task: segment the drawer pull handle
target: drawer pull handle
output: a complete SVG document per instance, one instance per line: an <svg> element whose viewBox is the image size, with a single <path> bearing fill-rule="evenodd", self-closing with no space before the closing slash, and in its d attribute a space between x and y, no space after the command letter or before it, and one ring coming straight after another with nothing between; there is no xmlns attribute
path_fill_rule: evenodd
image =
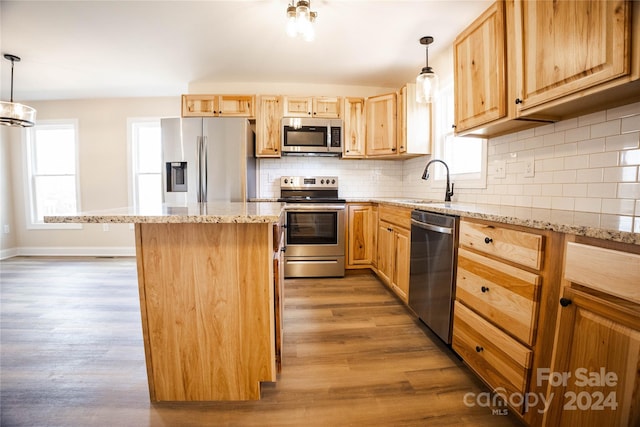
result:
<svg viewBox="0 0 640 427"><path fill-rule="evenodd" d="M561 298L560 301L560 303L562 307L566 307L573 303L572 302L570 299L565 298Z"/></svg>
<svg viewBox="0 0 640 427"><path fill-rule="evenodd" d="M486 237L485 237L484 241L486 244L490 244L493 240L492 238Z"/></svg>
<svg viewBox="0 0 640 427"><path fill-rule="evenodd" d="M482 286L481 289L482 292L485 293L489 291L489 288L484 286Z"/></svg>
<svg viewBox="0 0 640 427"><path fill-rule="evenodd" d="M479 346L476 346L475 348L476 352L480 353L480 352L484 350L483 347Z"/></svg>

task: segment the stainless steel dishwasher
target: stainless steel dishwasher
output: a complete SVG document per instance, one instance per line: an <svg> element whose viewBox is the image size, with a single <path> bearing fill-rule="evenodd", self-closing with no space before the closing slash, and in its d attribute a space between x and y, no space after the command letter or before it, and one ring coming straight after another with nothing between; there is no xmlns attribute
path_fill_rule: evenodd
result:
<svg viewBox="0 0 640 427"><path fill-rule="evenodd" d="M411 240L410 263L409 306L420 319L437 335L447 344L451 344L451 335L453 304L454 298L459 217L414 210L411 216Z"/></svg>

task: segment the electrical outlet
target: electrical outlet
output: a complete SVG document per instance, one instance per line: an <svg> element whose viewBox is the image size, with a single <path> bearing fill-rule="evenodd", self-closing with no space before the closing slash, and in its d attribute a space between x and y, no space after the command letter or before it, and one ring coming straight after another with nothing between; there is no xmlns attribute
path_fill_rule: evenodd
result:
<svg viewBox="0 0 640 427"><path fill-rule="evenodd" d="M496 178L506 178L506 160L498 160L494 161L494 174Z"/></svg>
<svg viewBox="0 0 640 427"><path fill-rule="evenodd" d="M103 232L108 232L109 230L109 224L103 223L102 226Z"/></svg>
<svg viewBox="0 0 640 427"><path fill-rule="evenodd" d="M10 232L10 226L9 224L5 224L3 227L3 230L4 234L9 234Z"/></svg>
<svg viewBox="0 0 640 427"><path fill-rule="evenodd" d="M524 177L534 177L535 173L535 164L534 159L530 158L531 159L527 159L523 162L525 163L524 172Z"/></svg>

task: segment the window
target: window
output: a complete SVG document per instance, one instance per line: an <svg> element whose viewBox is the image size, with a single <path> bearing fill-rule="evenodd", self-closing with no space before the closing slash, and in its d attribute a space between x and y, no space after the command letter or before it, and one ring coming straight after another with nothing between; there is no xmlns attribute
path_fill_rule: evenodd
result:
<svg viewBox="0 0 640 427"><path fill-rule="evenodd" d="M77 120L63 120L61 121L39 121L37 125L26 130L26 158L28 179L27 204L27 228L81 228L80 224L46 224L42 221L45 215L64 215L77 213L80 205L79 200L77 168Z"/></svg>
<svg viewBox="0 0 640 427"><path fill-rule="evenodd" d="M487 164L487 140L483 138L469 137L455 137L452 126L454 122L454 100L453 85L448 85L440 90L436 112L436 136L435 157L444 160L450 169L451 181L455 183L456 188L486 188ZM433 169L436 181L446 180L446 170L441 167Z"/></svg>
<svg viewBox="0 0 640 427"><path fill-rule="evenodd" d="M130 135L130 154L132 195L131 200L139 212L152 211L162 202L162 171L161 167L162 155L160 119L130 119L129 123Z"/></svg>

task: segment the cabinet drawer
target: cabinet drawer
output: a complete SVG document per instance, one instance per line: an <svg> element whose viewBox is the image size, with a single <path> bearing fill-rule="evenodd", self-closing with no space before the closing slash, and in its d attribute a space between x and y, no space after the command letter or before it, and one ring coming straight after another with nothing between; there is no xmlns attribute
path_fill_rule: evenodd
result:
<svg viewBox="0 0 640 427"><path fill-rule="evenodd" d="M564 272L564 278L569 281L595 289L633 302L640 303L640 255L583 244L568 242L566 249Z"/></svg>
<svg viewBox="0 0 640 427"><path fill-rule="evenodd" d="M499 227L497 226L461 221L460 226L460 234L459 238L460 246L465 246L529 267L540 270L542 266L542 254L544 237L536 234Z"/></svg>
<svg viewBox="0 0 640 427"><path fill-rule="evenodd" d="M525 393L528 377L533 352L495 327L461 303L456 300L454 308L454 319L452 347L477 374L493 389L503 388L502 392L507 396L517 393Z"/></svg>
<svg viewBox="0 0 640 427"><path fill-rule="evenodd" d="M466 305L521 341L531 346L534 340L536 330L538 305L540 276L460 248L458 254L457 282L456 297Z"/></svg>
<svg viewBox="0 0 640 427"><path fill-rule="evenodd" d="M411 228L411 209L392 206L384 205L380 205L379 210L379 219L390 223L396 225L409 229Z"/></svg>

